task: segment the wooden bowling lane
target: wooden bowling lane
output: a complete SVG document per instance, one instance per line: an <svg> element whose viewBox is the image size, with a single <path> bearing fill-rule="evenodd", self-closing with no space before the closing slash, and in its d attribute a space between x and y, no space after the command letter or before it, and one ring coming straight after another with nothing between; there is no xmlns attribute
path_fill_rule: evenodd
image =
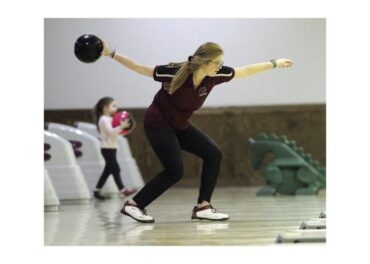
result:
<svg viewBox="0 0 370 264"><path fill-rule="evenodd" d="M155 216L156 224L140 224L127 217L120 215L119 210L124 200L118 198L102 202L94 202L84 205L61 205L61 212L51 212L45 213L45 245L226 245L258 245L273 244L280 233L290 230L299 229L302 222L317 218L320 213L325 211L325 193L315 196L292 196L258 197L254 195L259 188L243 187L217 187L212 200L213 206L230 216L230 220L225 222L190 221L191 211L197 197L197 188L172 188L147 208L149 214Z"/></svg>

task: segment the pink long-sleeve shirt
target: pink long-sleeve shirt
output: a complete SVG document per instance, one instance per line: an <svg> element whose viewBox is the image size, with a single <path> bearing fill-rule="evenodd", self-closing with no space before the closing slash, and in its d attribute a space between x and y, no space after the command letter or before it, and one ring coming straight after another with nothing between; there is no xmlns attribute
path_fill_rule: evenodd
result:
<svg viewBox="0 0 370 264"><path fill-rule="evenodd" d="M106 116L107 115L102 115L99 119L98 124L100 132L101 144L101 148L105 148L116 149L117 147L117 138L121 130L120 126L113 128L112 123L112 117Z"/></svg>

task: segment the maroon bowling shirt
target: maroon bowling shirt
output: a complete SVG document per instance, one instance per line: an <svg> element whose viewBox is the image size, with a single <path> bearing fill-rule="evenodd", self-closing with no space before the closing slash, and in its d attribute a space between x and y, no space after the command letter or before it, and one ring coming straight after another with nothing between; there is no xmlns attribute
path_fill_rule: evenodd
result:
<svg viewBox="0 0 370 264"><path fill-rule="evenodd" d="M153 73L154 80L162 83L161 88L156 94L151 105L149 107L145 112L144 117L144 123L150 125L160 127L168 127L180 129L186 129L190 124L192 113L201 107L214 86L229 81L234 77L235 73L234 69L230 67L224 66L217 72L216 76L211 77L207 76L204 78L198 88L194 89L192 74L190 74L184 84L180 87L171 95L163 88L168 86L176 73L180 66L174 66L170 64L156 66Z"/></svg>

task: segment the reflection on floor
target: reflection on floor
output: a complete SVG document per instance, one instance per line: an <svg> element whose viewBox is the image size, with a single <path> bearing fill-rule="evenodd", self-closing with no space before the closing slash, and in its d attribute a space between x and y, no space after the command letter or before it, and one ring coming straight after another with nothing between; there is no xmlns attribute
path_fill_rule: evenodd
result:
<svg viewBox="0 0 370 264"><path fill-rule="evenodd" d="M203 222L190 220L191 212L197 197L197 188L172 188L151 204L147 209L149 214L155 217L156 223L152 224L140 224L128 217L121 215L119 211L125 199L117 198L102 202L93 201L89 204L61 205L61 212L50 212L44 213L45 225L45 245L257 245L274 243L279 233L289 230L298 228L303 221L318 217L319 213L325 211L325 193L315 196L291 196L259 197L255 195L259 188L243 187L217 187L212 200L213 206L223 212L229 214L230 220L226 222Z"/></svg>

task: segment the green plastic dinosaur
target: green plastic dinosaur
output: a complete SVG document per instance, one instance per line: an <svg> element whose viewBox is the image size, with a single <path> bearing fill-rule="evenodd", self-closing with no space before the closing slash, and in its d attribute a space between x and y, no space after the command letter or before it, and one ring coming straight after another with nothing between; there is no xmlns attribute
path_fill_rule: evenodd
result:
<svg viewBox="0 0 370 264"><path fill-rule="evenodd" d="M266 180L268 185L260 190L256 195L275 195L276 193L289 194L317 194L319 190L326 187L326 172L324 167L322 167L318 161L313 159L311 155L304 152L303 148L297 146L295 142L290 140L285 136L279 136L274 133L259 133L254 139L250 137L249 142L251 149L251 160L254 171L261 169L265 155L271 152L274 156L274 160L262 168L262 175Z"/></svg>

